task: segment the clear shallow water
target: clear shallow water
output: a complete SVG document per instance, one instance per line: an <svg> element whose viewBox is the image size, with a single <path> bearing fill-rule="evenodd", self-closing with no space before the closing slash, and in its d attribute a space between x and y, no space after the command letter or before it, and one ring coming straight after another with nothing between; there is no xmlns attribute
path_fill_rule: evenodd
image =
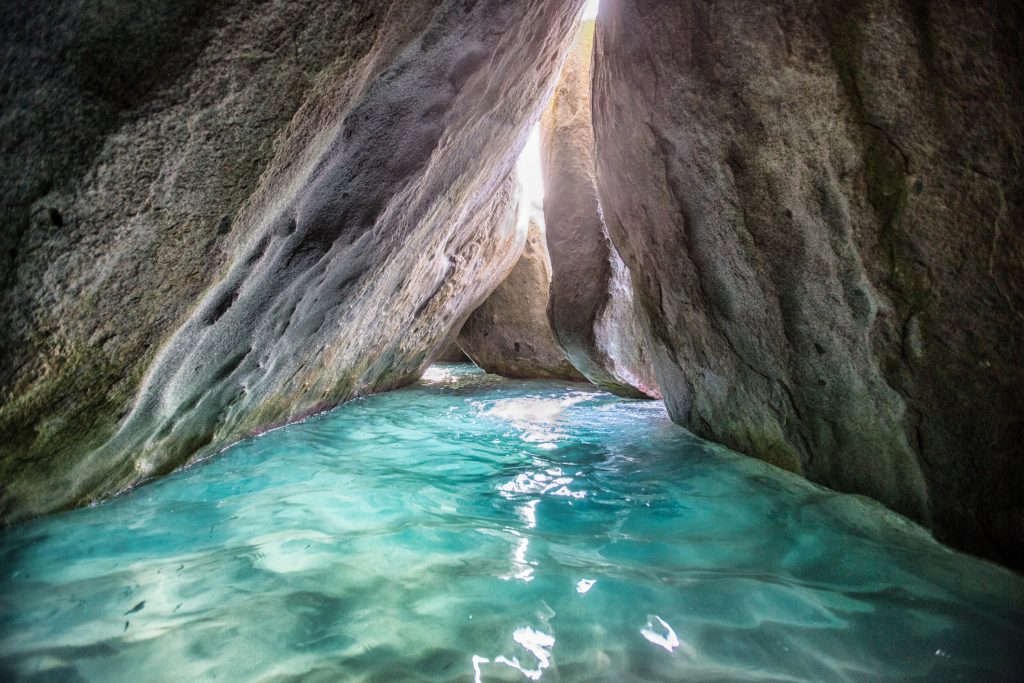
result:
<svg viewBox="0 0 1024 683"><path fill-rule="evenodd" d="M334 411L235 445L217 457L103 504L18 526L0 537L0 678L67 681L298 680L712 680L735 681L1014 680L1024 671L1024 580L992 565L953 552L931 541L925 532L865 500L835 494L695 438L669 422L660 403L627 401L579 385L503 380L460 366L438 366L416 386L350 403Z"/></svg>

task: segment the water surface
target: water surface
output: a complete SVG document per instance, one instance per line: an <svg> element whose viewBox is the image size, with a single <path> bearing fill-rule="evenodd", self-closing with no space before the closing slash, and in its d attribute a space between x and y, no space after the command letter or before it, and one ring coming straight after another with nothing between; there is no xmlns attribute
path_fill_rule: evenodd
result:
<svg viewBox="0 0 1024 683"><path fill-rule="evenodd" d="M867 500L836 494L697 438L670 423L660 403L623 400L583 385L505 380L462 366L437 366L413 387L352 402L324 415L239 443L218 456L103 504L21 525L0 535L0 678L61 681L660 680L736 681L1015 680L1024 669L1024 580L993 565L948 550L919 528Z"/></svg>

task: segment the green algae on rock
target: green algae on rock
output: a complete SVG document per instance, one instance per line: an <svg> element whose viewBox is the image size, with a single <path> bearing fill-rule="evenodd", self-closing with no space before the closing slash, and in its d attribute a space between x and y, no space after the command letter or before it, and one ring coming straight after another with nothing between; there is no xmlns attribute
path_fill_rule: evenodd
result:
<svg viewBox="0 0 1024 683"><path fill-rule="evenodd" d="M5 113L0 128L5 147L0 195L3 211L0 322L0 513L6 522L106 496L261 429L375 390L413 381L452 325L475 307L513 262L524 237L501 220L511 200L506 180L573 35L581 2L416 0L155 2L83 3L68 0L13 7L3 20Z"/></svg>
<svg viewBox="0 0 1024 683"><path fill-rule="evenodd" d="M695 432L843 491L862 493L931 526L939 539L968 550L1024 568L1024 270L1024 187L1019 150L1024 149L1024 56L1019 38L1024 12L1019 3L910 3L888 0L717 3L713 10L698 2L648 4L604 0L597 24L593 104L599 193L609 229L634 277L655 345L655 368L672 417Z"/></svg>

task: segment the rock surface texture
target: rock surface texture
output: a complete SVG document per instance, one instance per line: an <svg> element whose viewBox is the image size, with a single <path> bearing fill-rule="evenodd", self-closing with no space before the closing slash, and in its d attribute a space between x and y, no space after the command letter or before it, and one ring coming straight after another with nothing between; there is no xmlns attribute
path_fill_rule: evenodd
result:
<svg viewBox="0 0 1024 683"><path fill-rule="evenodd" d="M932 527L939 538L968 550L1024 567L1024 180L1023 8L1020 3L903 2L894 0L763 2L641 2L603 0L596 36L594 102L599 191L610 232L634 278L656 345L656 370L673 418L696 432L841 490L866 494Z"/></svg>
<svg viewBox="0 0 1024 683"><path fill-rule="evenodd" d="M454 324L481 302L513 264L526 236L516 230L510 171L575 31L581 2L414 0L315 1L187 0L63 1L13 4L4 11L0 183L3 210L0 318L0 504L4 521L95 500L257 431L323 409L353 396L411 381Z"/></svg>
<svg viewBox="0 0 1024 683"><path fill-rule="evenodd" d="M459 333L458 344L470 359L485 371L508 377L580 380L584 379L568 361L555 340L546 315L551 272L542 230L537 221L530 217L526 244L521 256L506 278L494 291L469 317Z"/></svg>
<svg viewBox="0 0 1024 683"><path fill-rule="evenodd" d="M544 211L553 282L547 312L557 341L574 366L593 383L616 394L633 397L660 397L648 350L646 330L636 312L629 272L610 241L600 210L594 176L594 143L591 119L591 72L594 23L584 22L562 70L556 89L541 119L542 159L545 187Z"/></svg>
<svg viewBox="0 0 1024 683"><path fill-rule="evenodd" d="M433 356L432 362L439 363L468 363L470 360L463 350L458 345L455 340L443 345Z"/></svg>

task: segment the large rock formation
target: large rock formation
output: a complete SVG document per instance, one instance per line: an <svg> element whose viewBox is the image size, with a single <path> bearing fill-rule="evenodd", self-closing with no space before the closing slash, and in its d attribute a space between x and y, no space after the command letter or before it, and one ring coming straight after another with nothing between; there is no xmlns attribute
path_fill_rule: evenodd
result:
<svg viewBox="0 0 1024 683"><path fill-rule="evenodd" d="M0 504L6 521L107 495L265 427L306 415L356 395L411 381L454 323L475 307L510 268L525 238L513 228L510 186L503 186L575 30L581 1L389 0L337 1L57 0L5 7L2 82L2 304L0 308Z"/></svg>
<svg viewBox="0 0 1024 683"><path fill-rule="evenodd" d="M600 198L613 239L630 268L657 343L657 375L673 417L696 432L844 491L864 493L932 526L940 539L1024 567L1024 206L1024 96L1021 3L904 2L896 0L764 2L642 2L603 0L596 41L594 109Z"/></svg>
<svg viewBox="0 0 1024 683"><path fill-rule="evenodd" d="M488 372L508 377L580 380L584 379L568 361L555 340L546 315L551 272L542 229L537 221L523 214L529 224L526 245L520 258L506 278L482 304L469 317L458 335L458 344L473 362Z"/></svg>
<svg viewBox="0 0 1024 683"><path fill-rule="evenodd" d="M467 363L471 362L467 355L458 345L456 341L454 339L442 345L433 355L431 362L436 363Z"/></svg>
<svg viewBox="0 0 1024 683"><path fill-rule="evenodd" d="M547 314L558 342L573 365L593 383L613 393L634 397L660 397L649 355L646 331L636 313L629 272L612 245L600 210L594 176L594 144L591 117L591 71L594 22L584 22L563 68L555 91L541 119L542 159L545 186L544 211L553 280Z"/></svg>

